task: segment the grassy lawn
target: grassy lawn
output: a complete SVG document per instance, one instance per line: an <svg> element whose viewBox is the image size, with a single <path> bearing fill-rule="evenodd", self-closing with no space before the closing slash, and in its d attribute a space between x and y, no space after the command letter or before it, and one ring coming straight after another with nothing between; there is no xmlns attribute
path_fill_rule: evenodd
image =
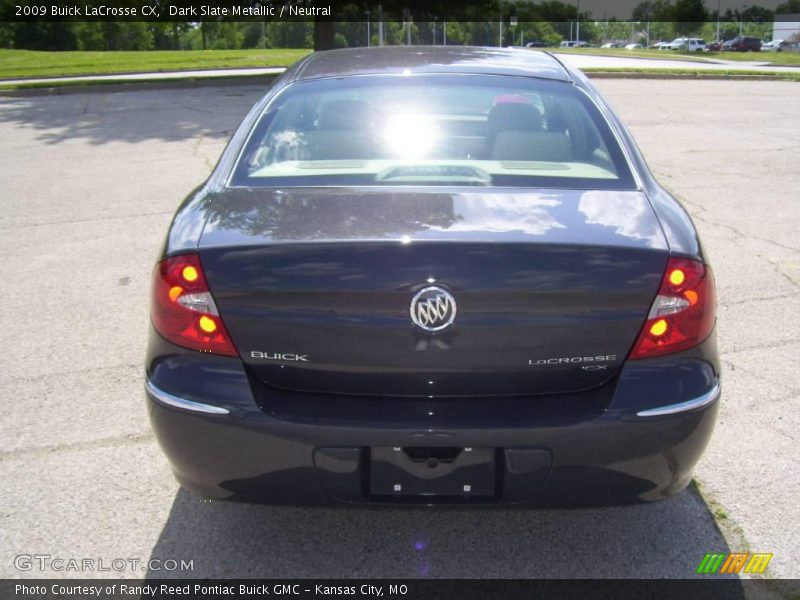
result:
<svg viewBox="0 0 800 600"><path fill-rule="evenodd" d="M666 60L687 60L704 62L713 61L718 59L736 61L759 62L785 66L800 66L800 52L694 52L690 53L664 50L655 50L645 49L635 50L588 48L568 48L564 49L558 48L551 51L562 53L589 54L593 55L646 58Z"/></svg>
<svg viewBox="0 0 800 600"><path fill-rule="evenodd" d="M693 78L714 79L737 79L760 78L800 82L800 70L796 73L779 72L760 69L745 70L706 69L654 68L606 68L595 67L581 70L590 77L595 73L624 76L629 75L660 76L658 75L674 76L689 79Z"/></svg>
<svg viewBox="0 0 800 600"><path fill-rule="evenodd" d="M298 49L179 51L170 51L50 52L0 49L0 78L31 78L76 75L185 70L220 68L231 68L289 66L312 50Z"/></svg>
<svg viewBox="0 0 800 600"><path fill-rule="evenodd" d="M796 66L800 67L800 52L721 52L717 53L713 52L708 52L707 57L714 59L720 59L733 61L766 62L774 65L789 66Z"/></svg>
<svg viewBox="0 0 800 600"><path fill-rule="evenodd" d="M645 58L665 60L673 60L677 59L703 62L707 62L707 58L704 54L698 53L685 53L669 51L663 51L643 49L636 50L591 48L555 48L546 50L558 53L580 54L621 57Z"/></svg>

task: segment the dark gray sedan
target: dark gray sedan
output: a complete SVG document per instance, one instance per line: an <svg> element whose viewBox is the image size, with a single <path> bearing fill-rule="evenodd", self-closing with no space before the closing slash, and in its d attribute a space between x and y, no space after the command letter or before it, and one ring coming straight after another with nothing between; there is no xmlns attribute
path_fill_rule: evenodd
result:
<svg viewBox="0 0 800 600"><path fill-rule="evenodd" d="M626 129L584 76L547 53L529 50L439 47L386 47L315 53L289 69L246 116L208 180L182 203L170 227L153 279L151 336L146 363L146 395L154 429L181 485L207 497L285 503L474 503L589 504L660 500L684 490L712 432L721 394L715 337L715 287L695 229L685 210L655 181Z"/></svg>

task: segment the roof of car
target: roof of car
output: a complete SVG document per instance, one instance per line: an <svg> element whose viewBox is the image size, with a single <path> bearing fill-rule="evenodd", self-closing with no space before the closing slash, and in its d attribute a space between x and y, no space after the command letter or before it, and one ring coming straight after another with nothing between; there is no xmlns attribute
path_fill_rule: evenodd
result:
<svg viewBox="0 0 800 600"><path fill-rule="evenodd" d="M344 76L386 73L445 73L523 76L565 81L571 81L571 77L563 65L549 53L528 49L454 46L386 46L382 47L343 49L314 53L298 65L292 79L299 80Z"/></svg>

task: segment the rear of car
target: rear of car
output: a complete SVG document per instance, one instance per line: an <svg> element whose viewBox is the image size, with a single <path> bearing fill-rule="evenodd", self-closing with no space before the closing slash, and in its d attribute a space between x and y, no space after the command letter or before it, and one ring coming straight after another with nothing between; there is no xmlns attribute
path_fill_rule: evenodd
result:
<svg viewBox="0 0 800 600"><path fill-rule="evenodd" d="M738 36L723 43L722 47L723 51L737 51L741 52L754 51L760 51L762 45L760 39L754 37Z"/></svg>
<svg viewBox="0 0 800 600"><path fill-rule="evenodd" d="M714 342L715 298L713 279L685 213L653 181L623 127L583 78L548 58L547 77L520 77L510 65L531 51L492 51L490 66L505 63L510 74L480 73L487 51L461 50L463 65L448 70L435 49L421 67L400 50L380 50L367 56L398 61L389 69L344 74L311 62L290 73L245 119L206 186L187 200L176 216L154 276L151 338L147 364L149 408L157 434L182 485L210 497L291 503L366 502L587 504L660 499L684 489L713 428L719 393L719 369ZM332 62L355 52L309 59Z"/></svg>
<svg viewBox="0 0 800 600"><path fill-rule="evenodd" d="M700 51L704 51L706 47L704 40L697 38L677 38L668 44L668 49L673 50L689 52Z"/></svg>
<svg viewBox="0 0 800 600"><path fill-rule="evenodd" d="M783 40L775 40L766 43L761 46L761 51L774 52L780 52L785 51L790 48L791 44Z"/></svg>

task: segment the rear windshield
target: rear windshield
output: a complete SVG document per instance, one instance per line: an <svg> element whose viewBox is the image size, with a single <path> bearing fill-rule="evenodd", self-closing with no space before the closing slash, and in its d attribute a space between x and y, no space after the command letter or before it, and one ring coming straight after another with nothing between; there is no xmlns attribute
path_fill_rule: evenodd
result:
<svg viewBox="0 0 800 600"><path fill-rule="evenodd" d="M237 186L450 185L593 188L598 189L633 189L632 177L618 145L602 115L582 92L569 83L518 77L399 75L395 76L360 76L295 82L279 93L267 106L254 127L241 154L230 184Z"/></svg>

